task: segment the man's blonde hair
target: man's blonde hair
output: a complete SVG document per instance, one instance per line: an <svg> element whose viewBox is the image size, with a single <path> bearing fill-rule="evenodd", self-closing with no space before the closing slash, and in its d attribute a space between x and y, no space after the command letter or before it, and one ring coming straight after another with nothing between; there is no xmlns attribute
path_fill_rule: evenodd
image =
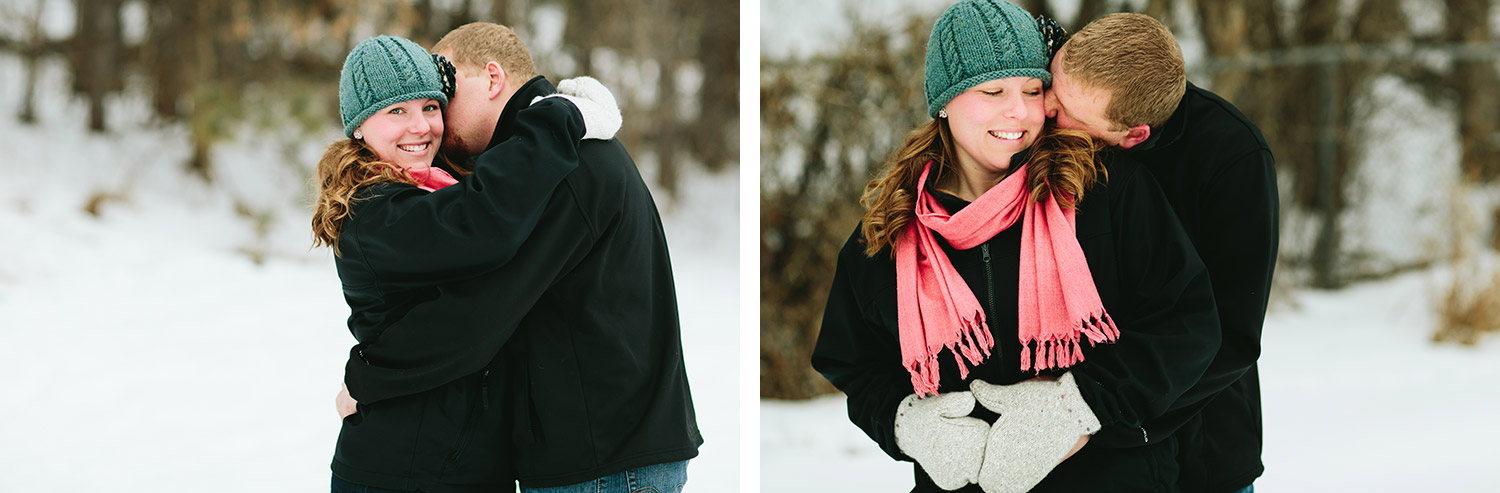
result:
<svg viewBox="0 0 1500 493"><path fill-rule="evenodd" d="M1104 114L1118 131L1143 124L1158 127L1167 121L1180 103L1186 88L1185 65L1180 48L1171 32L1157 20L1149 16L1131 13L1116 13L1092 21L1068 39L1062 52L1062 68L1067 75L1089 88L1106 90L1112 95Z"/></svg>
<svg viewBox="0 0 1500 493"><path fill-rule="evenodd" d="M473 73L483 70L484 65L491 61L498 62L515 84L521 84L537 76L531 55L524 44L509 27L487 22L473 22L459 27L449 32L432 47L433 52L451 51L451 60L458 69Z"/></svg>

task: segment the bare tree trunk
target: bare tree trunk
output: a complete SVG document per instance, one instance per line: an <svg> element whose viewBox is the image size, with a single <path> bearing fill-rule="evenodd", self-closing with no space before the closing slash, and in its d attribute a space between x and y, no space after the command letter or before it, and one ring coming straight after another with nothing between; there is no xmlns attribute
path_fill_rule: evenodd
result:
<svg viewBox="0 0 1500 493"><path fill-rule="evenodd" d="M22 106L17 118L23 123L31 124L36 122L35 99L36 88L40 67L40 59L43 53L46 42L41 31L40 21L42 13L42 6L39 2L32 11L26 14L26 26L25 39L21 44L21 54L24 60L25 78L22 99Z"/></svg>
<svg viewBox="0 0 1500 493"><path fill-rule="evenodd" d="M1149 0L1143 12L1143 13L1160 21L1175 33L1180 32L1173 13L1175 4L1174 0Z"/></svg>
<svg viewBox="0 0 1500 493"><path fill-rule="evenodd" d="M122 0L76 0L76 30L73 43L73 57L74 91L87 97L89 108L89 129L96 132L104 132L106 125L105 96L122 88L121 42L119 12Z"/></svg>
<svg viewBox="0 0 1500 493"><path fill-rule="evenodd" d="M1056 19L1056 15L1051 9L1048 0L1025 0L1019 3L1027 12L1034 16L1042 16L1056 20L1060 25L1063 21ZM1076 29L1071 29L1070 33L1076 31ZM1081 24L1074 27L1081 27Z"/></svg>
<svg viewBox="0 0 1500 493"><path fill-rule="evenodd" d="M1292 80L1304 82L1303 88L1319 88L1314 91L1287 90L1284 94L1303 96L1305 108L1316 108L1319 116L1316 125L1314 151L1316 165L1310 167L1312 179L1306 182L1313 190L1314 205L1321 219L1313 254L1314 286L1331 289L1341 287L1343 283L1339 262L1342 236L1338 226L1344 203L1343 197L1344 173L1348 156L1340 151L1341 122L1341 109L1351 100L1348 89L1349 82L1338 65L1298 67L1301 77ZM1300 41L1306 46L1324 45L1333 42L1337 21L1338 2L1313 2L1304 6L1299 33ZM1306 99L1311 95L1317 95L1316 99Z"/></svg>
<svg viewBox="0 0 1500 493"><path fill-rule="evenodd" d="M1074 32L1081 28L1093 20L1104 15L1106 10L1103 0L1082 0L1078 12L1072 22L1073 28L1070 32Z"/></svg>
<svg viewBox="0 0 1500 493"><path fill-rule="evenodd" d="M199 10L191 0L152 0L149 4L149 26L148 39L144 49L143 66L152 79L152 101L156 114L168 120L174 120L182 116L181 99L192 94L199 69L199 61L195 31L204 22L197 14Z"/></svg>
<svg viewBox="0 0 1500 493"><path fill-rule="evenodd" d="M1457 91L1459 132L1461 144L1461 169L1466 177L1486 182L1492 182L1500 178L1500 115L1500 97L1497 93L1500 83L1493 60L1458 59L1454 63L1452 79ZM1448 0L1447 29L1450 42L1486 42L1492 39L1489 23L1492 2L1485 0Z"/></svg>
<svg viewBox="0 0 1500 493"><path fill-rule="evenodd" d="M658 80L658 102L653 111L652 119L656 129L652 138L658 161L658 171L655 181L672 195L676 196L680 173L678 155L681 151L679 141L678 105L680 104L675 75L680 67L677 56L668 49L669 53L662 53L658 60L662 72Z"/></svg>
<svg viewBox="0 0 1500 493"><path fill-rule="evenodd" d="M699 35L698 53L696 58L700 61L704 77L698 96L700 109L692 130L695 153L709 170L720 170L730 160L736 159L738 138L733 125L738 119L729 117L738 114L740 43L738 9L720 13L703 12L705 6L701 3L694 8L703 20Z"/></svg>
<svg viewBox="0 0 1500 493"><path fill-rule="evenodd" d="M495 23L508 26L513 27L512 14L512 6L513 2L510 0L492 0L491 5L491 18Z"/></svg>
<svg viewBox="0 0 1500 493"><path fill-rule="evenodd" d="M34 102L39 68L39 55L28 51L24 60L25 76L21 110L18 114L18 119L24 124L33 124L37 121Z"/></svg>
<svg viewBox="0 0 1500 493"><path fill-rule="evenodd" d="M184 0L176 4L178 9L184 14L184 21L190 21L192 25L185 29L183 50L192 62L187 68L192 75L203 83L193 83L192 97L193 105L191 141L193 146L193 153L187 165L189 171L201 177L206 182L212 182L212 166L210 152L213 136L210 129L213 124L210 105L205 103L205 91L215 86L215 82L223 77L214 66L220 61L215 55L214 32L224 28L218 25L224 21L214 10L214 4Z"/></svg>

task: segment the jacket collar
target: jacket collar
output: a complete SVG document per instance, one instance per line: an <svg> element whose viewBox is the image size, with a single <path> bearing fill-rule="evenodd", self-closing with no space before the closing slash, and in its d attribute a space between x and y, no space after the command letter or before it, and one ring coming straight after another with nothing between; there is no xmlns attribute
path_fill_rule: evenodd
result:
<svg viewBox="0 0 1500 493"><path fill-rule="evenodd" d="M545 77L538 75L531 79L518 89L507 102L503 111L498 120L491 141L486 145L486 150L492 148L513 135L517 131L516 124L517 116L520 111L530 105L532 100L537 97L551 95L557 92L555 88Z"/></svg>
<svg viewBox="0 0 1500 493"><path fill-rule="evenodd" d="M1188 82L1182 99L1171 117L1159 128L1153 129L1152 135L1144 142L1129 150L1140 150L1145 151L1176 144L1185 133L1188 123L1188 118L1186 109L1188 94L1197 90L1196 86Z"/></svg>

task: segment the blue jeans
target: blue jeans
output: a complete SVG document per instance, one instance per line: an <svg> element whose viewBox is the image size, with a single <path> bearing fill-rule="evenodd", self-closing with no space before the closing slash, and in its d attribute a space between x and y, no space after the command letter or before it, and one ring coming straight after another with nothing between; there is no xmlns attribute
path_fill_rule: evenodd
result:
<svg viewBox="0 0 1500 493"><path fill-rule="evenodd" d="M412 493L404 490L392 490L373 487L358 484L350 482L341 478L336 475L332 475L331 486L331 493Z"/></svg>
<svg viewBox="0 0 1500 493"><path fill-rule="evenodd" d="M536 488L522 488L522 493L680 493L687 479L686 471L687 460L643 467L581 483L558 487Z"/></svg>

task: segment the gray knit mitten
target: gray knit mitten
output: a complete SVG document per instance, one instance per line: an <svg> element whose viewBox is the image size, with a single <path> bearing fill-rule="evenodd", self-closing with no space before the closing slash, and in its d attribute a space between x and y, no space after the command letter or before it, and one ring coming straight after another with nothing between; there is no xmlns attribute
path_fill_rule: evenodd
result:
<svg viewBox="0 0 1500 493"><path fill-rule="evenodd" d="M895 434L898 446L902 452L916 460L939 487L946 490L954 490L978 481L987 438L991 432L990 425L982 420L968 416L976 402L971 392L953 392L920 399L916 394L908 395L898 406L895 422Z"/></svg>
<svg viewBox="0 0 1500 493"><path fill-rule="evenodd" d="M971 382L971 389L976 400L990 410L1000 414L989 435L984 459L977 482L986 493L1026 492L1040 482L1066 456L1082 435L1092 434L1100 428L1098 419L1082 398L1072 374L1066 373L1056 381L1031 380L1007 386L997 386L977 379Z"/></svg>
<svg viewBox="0 0 1500 493"><path fill-rule="evenodd" d="M579 110L586 125L584 139L608 140L614 137L622 125L622 116L616 100L610 91L594 78L585 76L561 80L557 85L558 93L544 97L540 96L533 99L532 105L544 98L558 97L566 99L573 103Z"/></svg>

